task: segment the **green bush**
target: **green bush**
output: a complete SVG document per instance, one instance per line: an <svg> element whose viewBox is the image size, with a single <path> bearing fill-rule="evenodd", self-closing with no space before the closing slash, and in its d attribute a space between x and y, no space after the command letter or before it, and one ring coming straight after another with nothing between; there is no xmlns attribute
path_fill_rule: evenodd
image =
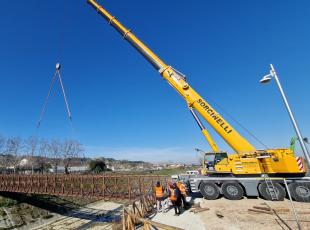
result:
<svg viewBox="0 0 310 230"><path fill-rule="evenodd" d="M1 197L0 198L0 207L10 207L17 204L18 202L12 199Z"/></svg>
<svg viewBox="0 0 310 230"><path fill-rule="evenodd" d="M107 171L111 171L111 170L107 168L105 161L102 159L94 159L96 160L91 160L89 163L89 167L90 171L95 173L99 173Z"/></svg>

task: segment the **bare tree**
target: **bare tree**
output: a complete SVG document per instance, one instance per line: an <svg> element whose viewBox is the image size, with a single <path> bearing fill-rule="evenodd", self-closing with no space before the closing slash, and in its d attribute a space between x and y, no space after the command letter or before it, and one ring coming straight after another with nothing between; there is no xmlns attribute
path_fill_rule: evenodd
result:
<svg viewBox="0 0 310 230"><path fill-rule="evenodd" d="M5 137L0 134L0 154L5 154L6 146L6 141L7 141Z"/></svg>
<svg viewBox="0 0 310 230"><path fill-rule="evenodd" d="M0 134L0 167L3 168L7 166L6 163L6 143L7 141L5 137Z"/></svg>
<svg viewBox="0 0 310 230"><path fill-rule="evenodd" d="M34 136L29 137L25 142L25 145L27 153L28 157L29 156L31 164L31 172L33 175L34 163L34 156L37 149L38 143L38 138Z"/></svg>
<svg viewBox="0 0 310 230"><path fill-rule="evenodd" d="M24 148L23 141L20 137L13 137L8 139L6 145L8 161L11 167L12 165L14 172L15 173L16 173L16 169L20 162L20 160L19 156Z"/></svg>
<svg viewBox="0 0 310 230"><path fill-rule="evenodd" d="M67 174L69 174L69 170L71 165L78 160L77 158L84 154L84 150L80 142L73 140L69 140L61 141L56 139L49 141L45 139L40 139L40 140L36 137L32 136L25 140L23 140L19 137L6 138L0 134L0 167L12 168L15 174L17 167L21 165L21 157L24 150L27 154L31 167L32 175L34 172L34 164L39 165L42 174L47 168L52 166L54 170L56 174L61 163L63 163L65 172Z"/></svg>
<svg viewBox="0 0 310 230"><path fill-rule="evenodd" d="M40 139L38 143L38 155L37 159L40 170L42 174L43 174L47 167L46 166L50 163L46 161L49 159L48 158L48 154L50 149L48 148L50 148L48 140L44 139Z"/></svg>
<svg viewBox="0 0 310 230"><path fill-rule="evenodd" d="M62 146L61 141L53 139L49 144L49 148L48 148L50 155L50 156L52 159L54 170L55 173L57 173L58 167L61 161L61 144Z"/></svg>
<svg viewBox="0 0 310 230"><path fill-rule="evenodd" d="M70 165L73 159L79 157L80 155L83 151L82 145L77 141L73 140L67 140L63 142L62 147L62 157L66 174L69 174L69 169L71 165Z"/></svg>

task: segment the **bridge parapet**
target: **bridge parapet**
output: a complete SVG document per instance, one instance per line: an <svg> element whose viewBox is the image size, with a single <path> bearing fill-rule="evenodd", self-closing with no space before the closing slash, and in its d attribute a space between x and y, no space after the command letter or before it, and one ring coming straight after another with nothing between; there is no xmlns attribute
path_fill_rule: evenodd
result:
<svg viewBox="0 0 310 230"><path fill-rule="evenodd" d="M91 197L109 200L122 199L134 200L143 195L152 194L155 185L157 181L161 181L162 184L166 184L169 178L165 176L122 175L123 174L115 175L66 175L60 174L36 175L27 175L14 174L10 175L0 175L0 191L9 192L15 192L31 194L45 194L61 196Z"/></svg>

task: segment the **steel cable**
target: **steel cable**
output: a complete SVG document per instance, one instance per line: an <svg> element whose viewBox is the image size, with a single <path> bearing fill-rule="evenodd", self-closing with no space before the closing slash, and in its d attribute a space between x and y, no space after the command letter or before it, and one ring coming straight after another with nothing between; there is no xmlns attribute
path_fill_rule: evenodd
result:
<svg viewBox="0 0 310 230"><path fill-rule="evenodd" d="M259 143L263 146L265 147L263 148L269 149L269 147L262 142L258 137L247 128L243 125L235 118L229 113L221 106L214 100L210 98L209 99L212 103L213 104L214 104L224 113L240 127L253 138Z"/></svg>

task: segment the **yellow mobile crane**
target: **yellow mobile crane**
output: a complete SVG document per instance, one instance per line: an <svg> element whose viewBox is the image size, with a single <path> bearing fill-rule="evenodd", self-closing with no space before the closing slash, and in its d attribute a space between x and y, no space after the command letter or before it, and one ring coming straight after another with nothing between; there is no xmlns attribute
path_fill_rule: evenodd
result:
<svg viewBox="0 0 310 230"><path fill-rule="evenodd" d="M247 180L254 176L263 176L264 180L256 183L260 192L265 198L270 199L276 198L281 200L285 195L285 189L277 182L272 183L270 179L266 180L266 176L274 176L285 175L299 180L307 171L304 159L300 158L296 158L293 151L287 148L258 150L254 147L244 138L208 103L188 84L184 75L172 67L168 65L162 60L149 48L128 29L121 24L116 18L94 0L88 0L87 2L136 49L160 74L185 100L189 109L211 147L215 156L214 169L208 172L207 181L198 180L190 182L196 184L190 187L200 192L206 197L210 199L215 199L222 191L227 198L232 199L240 199L243 195L245 189L248 196L254 194L252 186L245 188L245 185L240 182L240 178ZM200 120L196 112L198 112L208 123L225 141L236 153L229 155L225 152L221 152ZM290 185L297 200L298 197L296 188L302 189L296 181L292 180ZM307 189L306 194L310 202L310 184L306 184L305 188ZM210 182L210 179L217 178L213 176L220 176L221 180Z"/></svg>

